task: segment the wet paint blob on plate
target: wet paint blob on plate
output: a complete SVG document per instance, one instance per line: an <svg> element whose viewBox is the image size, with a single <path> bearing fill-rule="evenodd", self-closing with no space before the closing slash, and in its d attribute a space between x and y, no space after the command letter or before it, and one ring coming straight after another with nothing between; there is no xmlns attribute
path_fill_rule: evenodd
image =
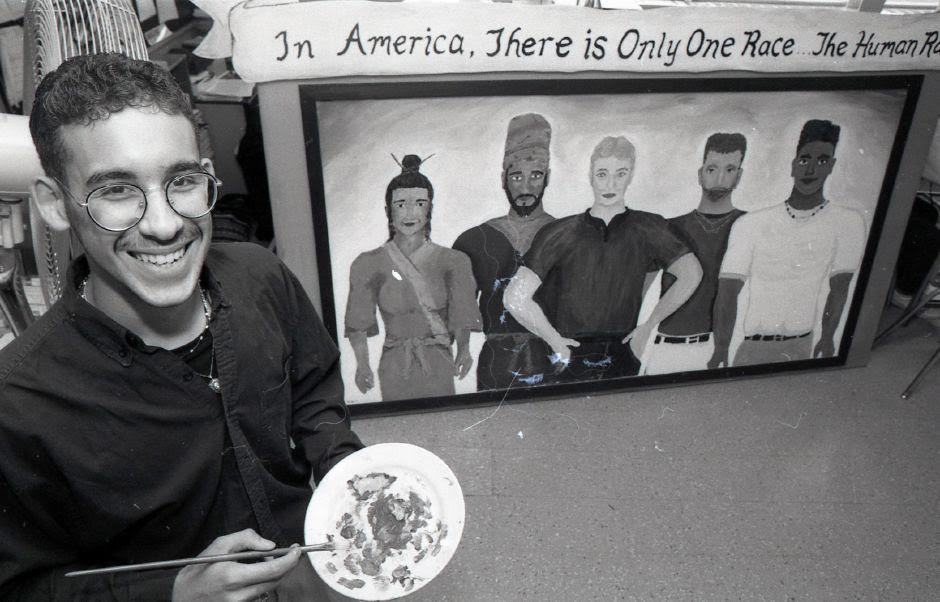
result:
<svg viewBox="0 0 940 602"><path fill-rule="evenodd" d="M387 443L371 446L350 455L334 467L318 485L308 507L305 524L305 539L307 543L331 541L337 548L331 553L310 553L310 560L319 575L330 587L346 596L362 600L388 600L408 595L430 582L446 565L456 550L464 527L464 502L461 489L455 475L441 459L429 451L413 445L400 443Z"/></svg>

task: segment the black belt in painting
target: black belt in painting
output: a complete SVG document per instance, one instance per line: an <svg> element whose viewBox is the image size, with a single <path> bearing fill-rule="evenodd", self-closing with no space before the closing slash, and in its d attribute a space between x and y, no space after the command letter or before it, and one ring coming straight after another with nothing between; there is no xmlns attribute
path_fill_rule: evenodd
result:
<svg viewBox="0 0 940 602"><path fill-rule="evenodd" d="M670 336L657 334L654 340L655 344L663 343L672 344L681 344L706 342L710 339L711 333L703 333L689 336Z"/></svg>
<svg viewBox="0 0 940 602"><path fill-rule="evenodd" d="M766 341L782 341L806 337L810 335L811 331L797 335L781 335L777 334L773 335L763 335L759 334L744 336L745 340Z"/></svg>

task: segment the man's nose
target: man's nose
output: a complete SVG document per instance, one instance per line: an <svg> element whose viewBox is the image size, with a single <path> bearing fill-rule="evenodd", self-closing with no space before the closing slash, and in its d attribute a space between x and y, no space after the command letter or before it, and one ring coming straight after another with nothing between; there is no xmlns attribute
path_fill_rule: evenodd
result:
<svg viewBox="0 0 940 602"><path fill-rule="evenodd" d="M183 218L171 206L163 189L148 191L146 198L146 206L144 215L138 225L139 231L143 234L159 240L172 240L183 227Z"/></svg>

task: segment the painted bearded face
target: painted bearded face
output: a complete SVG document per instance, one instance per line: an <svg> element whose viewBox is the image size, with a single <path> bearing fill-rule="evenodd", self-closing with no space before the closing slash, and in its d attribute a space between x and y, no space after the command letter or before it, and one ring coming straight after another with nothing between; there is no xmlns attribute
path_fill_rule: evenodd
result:
<svg viewBox="0 0 940 602"><path fill-rule="evenodd" d="M504 172L504 189L513 210L522 217L528 216L540 206L548 180L549 171L547 157L526 157L513 162Z"/></svg>
<svg viewBox="0 0 940 602"><path fill-rule="evenodd" d="M735 151L724 153L709 151L702 166L699 170L699 183L709 200L716 203L724 200L734 189L740 180L742 171L741 166L743 158L741 151Z"/></svg>

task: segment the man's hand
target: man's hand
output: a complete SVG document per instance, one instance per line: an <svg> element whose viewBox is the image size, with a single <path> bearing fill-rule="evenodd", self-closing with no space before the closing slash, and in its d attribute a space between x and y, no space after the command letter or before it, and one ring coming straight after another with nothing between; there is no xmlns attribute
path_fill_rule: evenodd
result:
<svg viewBox="0 0 940 602"><path fill-rule="evenodd" d="M281 579L297 565L302 552L295 550L281 557L254 563L222 562L187 566L176 576L172 596L173 602L204 601L245 601L252 600L263 594L271 592L277 587ZM211 543L199 556L204 556L254 550L274 550L275 543L263 538L250 528L236 533L220 537Z"/></svg>
<svg viewBox="0 0 940 602"><path fill-rule="evenodd" d="M654 325L648 321L639 325L622 340L623 345L629 343L632 353L637 360L642 359L643 352L650 337Z"/></svg>
<svg viewBox="0 0 940 602"><path fill-rule="evenodd" d="M580 343L574 339L561 337L550 342L549 345L554 353L549 358L555 369L555 373L559 374L570 364L571 348L579 347Z"/></svg>
<svg viewBox="0 0 940 602"><path fill-rule="evenodd" d="M716 369L720 367L728 367L728 347L720 347L716 345L714 350L712 356L707 363L707 369Z"/></svg>
<svg viewBox="0 0 940 602"><path fill-rule="evenodd" d="M457 353L455 360L454 374L461 380L467 376L473 364L473 360L471 355L469 349L460 349Z"/></svg>
<svg viewBox="0 0 940 602"><path fill-rule="evenodd" d="M360 392L365 393L372 389L374 386L374 374L369 364L360 362L357 366L355 377L355 382Z"/></svg>
<svg viewBox="0 0 940 602"><path fill-rule="evenodd" d="M835 354L835 350L833 341L830 337L823 336L817 343L814 348L813 354L813 358L822 358L831 357Z"/></svg>

